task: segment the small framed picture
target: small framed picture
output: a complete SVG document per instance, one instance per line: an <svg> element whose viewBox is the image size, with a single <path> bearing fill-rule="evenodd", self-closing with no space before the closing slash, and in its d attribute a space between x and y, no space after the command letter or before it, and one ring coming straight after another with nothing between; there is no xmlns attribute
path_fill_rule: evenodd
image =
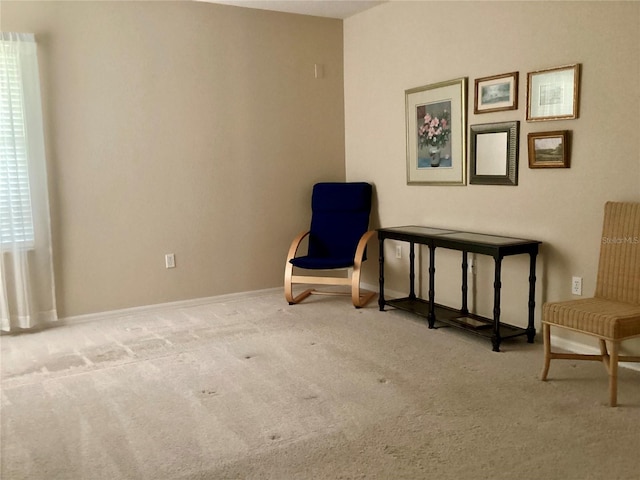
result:
<svg viewBox="0 0 640 480"><path fill-rule="evenodd" d="M474 108L474 113L478 114L508 110L517 110L518 106L518 72L514 72L505 74L475 79Z"/></svg>
<svg viewBox="0 0 640 480"><path fill-rule="evenodd" d="M569 168L570 164L569 147L569 141L570 133L568 130L545 132L528 133L528 159L530 168Z"/></svg>
<svg viewBox="0 0 640 480"><path fill-rule="evenodd" d="M571 65L547 69L528 73L527 82L527 102L526 121L537 121L571 119L578 119L579 101L579 64Z"/></svg>

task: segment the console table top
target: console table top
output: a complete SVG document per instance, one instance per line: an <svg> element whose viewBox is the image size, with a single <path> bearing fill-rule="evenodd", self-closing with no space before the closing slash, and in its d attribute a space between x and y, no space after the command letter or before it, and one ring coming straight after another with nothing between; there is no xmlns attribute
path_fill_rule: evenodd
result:
<svg viewBox="0 0 640 480"><path fill-rule="evenodd" d="M482 244L490 246L525 245L540 244L540 241L497 235L439 228L411 225L405 226L381 228L377 230L384 237L394 236L394 234L408 236L425 239L466 243L478 245Z"/></svg>

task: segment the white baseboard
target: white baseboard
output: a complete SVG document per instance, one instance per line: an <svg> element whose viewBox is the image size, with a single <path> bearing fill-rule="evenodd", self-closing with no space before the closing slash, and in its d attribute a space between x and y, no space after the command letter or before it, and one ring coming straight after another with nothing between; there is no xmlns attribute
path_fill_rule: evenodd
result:
<svg viewBox="0 0 640 480"><path fill-rule="evenodd" d="M384 291L385 295L385 298L403 298L408 296L408 292L401 292L389 289L385 287ZM375 285L363 282L360 287L365 290L375 292L379 292L379 285L377 284Z"/></svg>
<svg viewBox="0 0 640 480"><path fill-rule="evenodd" d="M134 307L127 308L60 318L57 324L64 323L74 323L90 321L101 319L127 316L145 313L151 313L165 309L197 306L212 303L217 303L239 299L245 297L252 297L269 294L282 290L282 287L276 287L267 289L244 292L232 293L209 297L202 297L193 299Z"/></svg>

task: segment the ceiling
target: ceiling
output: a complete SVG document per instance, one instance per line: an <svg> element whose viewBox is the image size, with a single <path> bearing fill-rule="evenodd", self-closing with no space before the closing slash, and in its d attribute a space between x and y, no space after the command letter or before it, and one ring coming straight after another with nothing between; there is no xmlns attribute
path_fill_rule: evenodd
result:
<svg viewBox="0 0 640 480"><path fill-rule="evenodd" d="M325 17L343 19L368 9L385 2L386 0L377 1L359 0L195 0L200 1L267 10L299 14Z"/></svg>

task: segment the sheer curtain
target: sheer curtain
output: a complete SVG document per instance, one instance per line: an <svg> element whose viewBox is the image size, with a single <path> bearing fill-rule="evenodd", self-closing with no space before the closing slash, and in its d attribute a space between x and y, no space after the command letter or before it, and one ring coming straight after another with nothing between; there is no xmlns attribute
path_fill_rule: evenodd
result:
<svg viewBox="0 0 640 480"><path fill-rule="evenodd" d="M0 32L0 311L1 329L7 331L17 328L31 328L57 319L53 271L48 194L39 78L35 39L33 34Z"/></svg>

